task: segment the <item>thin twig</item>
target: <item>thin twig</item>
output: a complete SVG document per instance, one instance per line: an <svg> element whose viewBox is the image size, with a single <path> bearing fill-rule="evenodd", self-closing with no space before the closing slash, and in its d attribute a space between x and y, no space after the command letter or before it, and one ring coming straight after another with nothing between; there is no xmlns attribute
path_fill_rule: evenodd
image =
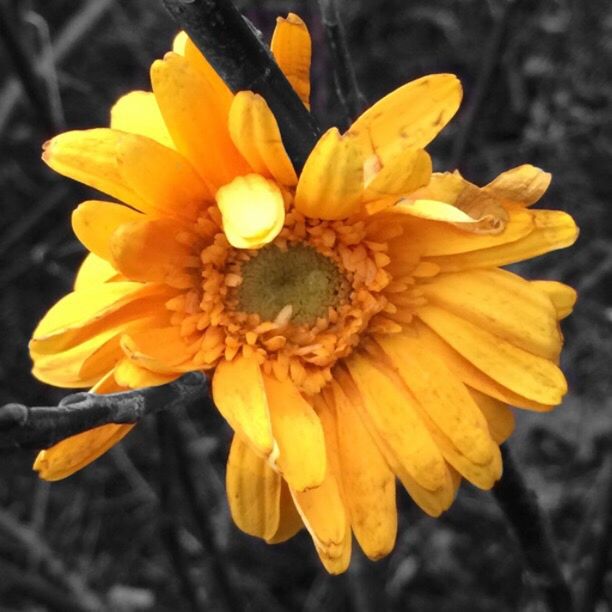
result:
<svg viewBox="0 0 612 612"><path fill-rule="evenodd" d="M104 424L115 423L135 423L147 415L179 406L187 406L203 401L207 391L206 381L201 373L191 372L168 384L125 392L105 395L99 395L91 393L78 393L65 397L58 406L48 407L27 407L16 403L0 406L0 448L20 447L25 448L48 448L60 440Z"/></svg>
<svg viewBox="0 0 612 612"><path fill-rule="evenodd" d="M609 453L600 470L596 485L596 489L599 493L596 497L592 506L583 520L583 526L578 535L572 556L572 582L575 586L576 612L593 612L602 597L603 584L612 545L612 454Z"/></svg>
<svg viewBox="0 0 612 612"><path fill-rule="evenodd" d="M0 531L12 540L18 543L20 547L26 551L31 559L35 559L45 573L52 579L54 583L60 585L82 604L82 609L93 610L98 610L103 608L102 602L96 594L91 591L85 582L79 575L69 571L63 562L55 553L43 538L30 527L17 520L12 514L0 508Z"/></svg>
<svg viewBox="0 0 612 612"><path fill-rule="evenodd" d="M45 133L49 136L61 130L62 126L58 121L47 101L41 81L34 67L31 53L24 47L23 38L18 32L23 29L23 24L18 23L19 15L18 11L11 12L5 2L0 2L0 41L3 41L5 50L12 63L15 72L38 121Z"/></svg>
<svg viewBox="0 0 612 612"><path fill-rule="evenodd" d="M170 424L173 420L170 415L162 412L157 416L157 427L160 446L160 502L161 506L160 523L161 534L166 546L173 567L177 574L181 584L183 596L193 611L197 612L201 610L197 588L190 572L190 567L180 537L180 527L179 516L180 504L177 503L175 482L178 469L177 456L173 447L174 441L170 428Z"/></svg>
<svg viewBox="0 0 612 612"><path fill-rule="evenodd" d="M345 32L339 16L337 0L319 0L320 11L333 61L336 90L339 99L345 111L347 127L359 116L366 106L366 101L358 86L353 64L350 58Z"/></svg>
<svg viewBox="0 0 612 612"><path fill-rule="evenodd" d="M214 531L209 519L209 512L201 494L201 487L197 486L192 466L193 461L187 451L188 439L180 423L175 419L168 419L167 423L173 440L173 446L177 456L179 474L191 512L204 548L208 555L208 559L218 590L225 604L224 608L232 612L241 612L245 607L239 596L237 588L232 581L223 560L222 554L217 545Z"/></svg>
<svg viewBox="0 0 612 612"><path fill-rule="evenodd" d="M320 130L312 115L308 112L267 49L229 0L162 0L165 6L176 21L186 32L232 91L250 90L262 95L271 109L278 123L284 144L297 172L301 171L305 161L319 137Z"/></svg>
<svg viewBox="0 0 612 612"><path fill-rule="evenodd" d="M453 145L450 167L454 169L460 167L468 146L482 106L486 99L493 82L495 71L501 59L507 39L508 26L513 9L519 4L519 0L501 0L501 6L482 55L483 59L472 96L468 103Z"/></svg>
<svg viewBox="0 0 612 612"><path fill-rule="evenodd" d="M536 585L540 587L552 612L573 612L572 594L562 573L551 539L549 526L538 505L535 494L527 486L507 447L501 445L504 468L503 476L493 489L493 494L513 529L523 551L527 568Z"/></svg>
<svg viewBox="0 0 612 612"><path fill-rule="evenodd" d="M53 58L57 66L82 42L87 41L87 35L114 4L117 0L90 0L66 23L58 35L52 40ZM22 90L18 80L10 77L0 90L0 134L3 132L21 95ZM34 69L38 75L44 72L47 61L43 55L38 57L34 63Z"/></svg>
<svg viewBox="0 0 612 612"><path fill-rule="evenodd" d="M0 557L0 574L2 578L2 584L0 588L0 593L15 590L28 598L44 605L44 609L54 612L84 612L101 611L104 607L94 608L88 607L86 604L58 589L56 585L40 576L26 571L14 564Z"/></svg>

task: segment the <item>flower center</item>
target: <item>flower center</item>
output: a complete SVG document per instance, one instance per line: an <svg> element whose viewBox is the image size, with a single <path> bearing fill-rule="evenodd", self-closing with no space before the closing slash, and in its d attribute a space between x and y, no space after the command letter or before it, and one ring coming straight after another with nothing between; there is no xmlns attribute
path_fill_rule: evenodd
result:
<svg viewBox="0 0 612 612"><path fill-rule="evenodd" d="M299 244L288 246L285 251L274 245L263 248L241 266L242 282L238 289L237 295L240 309L247 313L258 314L263 321L274 321L282 312L290 316L291 322L297 325L311 325L320 317L326 317L329 307L335 307L341 302L345 292L343 278L334 262L311 247Z"/></svg>

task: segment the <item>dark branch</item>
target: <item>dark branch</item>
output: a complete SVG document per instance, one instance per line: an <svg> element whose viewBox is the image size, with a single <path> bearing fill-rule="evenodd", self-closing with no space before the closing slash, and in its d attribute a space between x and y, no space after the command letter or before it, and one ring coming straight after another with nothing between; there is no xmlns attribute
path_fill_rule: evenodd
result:
<svg viewBox="0 0 612 612"><path fill-rule="evenodd" d="M327 38L333 60L336 91L339 99L345 110L348 127L362 112L366 105L365 99L359 89L353 65L351 61L344 30L338 14L337 0L319 0L319 4L323 23L325 27Z"/></svg>
<svg viewBox="0 0 612 612"><path fill-rule="evenodd" d="M199 373L189 373L166 385L145 388L127 392L103 395L84 392L66 396L57 407L28 407L18 404L10 404L0 407L0 448L47 448L68 437L105 424L114 423L135 423L147 415L179 406L187 406L203 401L207 393L207 385L204 376Z"/></svg>
<svg viewBox="0 0 612 612"><path fill-rule="evenodd" d="M494 487L493 494L510 523L521 546L529 572L544 594L550 610L557 612L569 612L573 611L572 595L561 570L551 540L549 527L538 505L535 495L526 485L506 445L501 446L504 465L503 477Z"/></svg>
<svg viewBox="0 0 612 612"><path fill-rule="evenodd" d="M184 29L232 91L251 90L263 96L276 117L286 150L297 172L301 171L305 161L318 139L320 132L318 125L300 100L265 46L229 0L163 0L164 4L180 27Z"/></svg>

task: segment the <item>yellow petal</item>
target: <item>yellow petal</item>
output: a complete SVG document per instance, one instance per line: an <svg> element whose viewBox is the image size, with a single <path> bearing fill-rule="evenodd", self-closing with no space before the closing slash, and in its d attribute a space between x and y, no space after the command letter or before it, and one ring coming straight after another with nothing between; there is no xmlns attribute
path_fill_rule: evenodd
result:
<svg viewBox="0 0 612 612"><path fill-rule="evenodd" d="M146 387L158 386L169 383L177 378L179 374L163 374L146 369L128 358L124 358L118 362L114 371L114 375L117 383L127 388L136 389Z"/></svg>
<svg viewBox="0 0 612 612"><path fill-rule="evenodd" d="M431 491L421 486L411 475L402 461L402 449L396 450L388 445L384 435L378 429L372 419L368 418L368 414L364 405L366 400L350 375L341 368L336 368L334 375L351 404L358 412L363 422L388 464L404 486L410 496L429 516L438 516L451 505L455 496L456 489L451 468L447 467L447 473L444 479L444 485L435 491Z"/></svg>
<svg viewBox="0 0 612 612"><path fill-rule="evenodd" d="M153 93L144 91L133 91L120 98L111 110L111 117L110 128L147 137L169 148L175 148L172 140L163 119L157 102Z"/></svg>
<svg viewBox="0 0 612 612"><path fill-rule="evenodd" d="M410 148L403 151L379 170L370 181L366 181L366 187L363 199L368 202L391 196L397 196L411 193L428 182L431 174L432 165L430 156L423 150Z"/></svg>
<svg viewBox="0 0 612 612"><path fill-rule="evenodd" d="M363 153L355 139L349 135L342 136L336 128L330 128L319 140L307 159L298 183L295 199L295 208L307 217L329 220L343 219L360 211L362 205L363 183Z"/></svg>
<svg viewBox="0 0 612 612"><path fill-rule="evenodd" d="M70 131L59 135L44 144L42 159L54 170L59 173L110 195L140 210L146 209L146 202L131 186L127 185L120 172L116 157L116 136L119 132L103 128L80 131Z"/></svg>
<svg viewBox="0 0 612 612"><path fill-rule="evenodd" d="M271 454L275 445L272 435L272 430L267 398L263 380L259 365L254 357L241 357L236 358L232 361L221 361L215 370L212 382L212 391L215 404L232 429L246 441L259 454L266 457Z"/></svg>
<svg viewBox="0 0 612 612"><path fill-rule="evenodd" d="M526 236L513 242L462 254L439 257L434 260L445 271L456 271L475 268L502 266L528 259L548 252L567 247L574 243L578 236L578 229L572 217L562 211L532 210L534 229Z"/></svg>
<svg viewBox="0 0 612 612"><path fill-rule="evenodd" d="M297 176L283 145L280 132L275 118L263 97L250 91L241 91L236 94L231 105L229 115L229 131L235 145L256 173L275 179L281 184L292 186L297 185Z"/></svg>
<svg viewBox="0 0 612 612"><path fill-rule="evenodd" d="M188 220L193 220L206 202L210 200L210 193L204 183L181 155L151 139L138 135L105 128L67 132L56 137L44 145L43 160L57 172L86 184L117 198L139 210L157 216L169 215Z"/></svg>
<svg viewBox="0 0 612 612"><path fill-rule="evenodd" d="M528 281L507 271L498 269L486 269L440 275L430 284L423 286L423 293L430 303L441 307L522 349L554 361L558 359L562 344L562 339L557 323L556 312L549 298L535 290Z"/></svg>
<svg viewBox="0 0 612 612"><path fill-rule="evenodd" d="M489 376L502 385L527 398L544 404L555 405L559 404L567 390L567 384L562 373L556 365L547 359L531 354L459 317L436 306L428 305L418 309L417 316L443 338L458 352Z"/></svg>
<svg viewBox="0 0 612 612"><path fill-rule="evenodd" d="M235 178L232 182L220 188L217 192L216 199L222 215L224 232L231 245L237 248L253 249L262 247L271 242L281 231L284 223L285 213L284 202L282 194L275 183L255 174Z"/></svg>
<svg viewBox="0 0 612 612"><path fill-rule="evenodd" d="M212 195L205 183L182 155L149 139L134 135L117 132L116 157L121 175L126 183L147 202L147 208L140 210L156 217L170 216L189 221L195 220L200 212L212 201Z"/></svg>
<svg viewBox="0 0 612 612"><path fill-rule="evenodd" d="M120 225L143 219L143 215L126 206L103 201L91 200L82 203L72 212L72 227L77 237L86 248L108 262L112 261L110 242L111 236Z"/></svg>
<svg viewBox="0 0 612 612"><path fill-rule="evenodd" d="M32 373L37 378L45 383L64 388L71 388L90 387L97 383L104 374L113 369L116 362L121 356L121 351L117 342L111 343L117 334L116 329L110 329L66 350L48 354L38 353L35 347L31 348L31 356L33 363ZM100 367L92 370L84 376L81 371L83 363L107 344L112 344L110 354L105 354L105 358Z"/></svg>
<svg viewBox="0 0 612 612"><path fill-rule="evenodd" d="M227 463L226 482L227 494L231 515L237 526L243 531L251 535L265 539L270 539L278 532L280 512L281 477L269 465L265 460L255 454L248 444L242 441L239 436L234 435Z"/></svg>
<svg viewBox="0 0 612 612"><path fill-rule="evenodd" d="M480 464L489 464L492 458L494 445L490 437L485 419L462 382L454 376L437 356L428 352L427 347L419 342L419 338L410 333L378 337L378 342L390 359L409 389L428 414L434 423L470 461Z"/></svg>
<svg viewBox="0 0 612 612"><path fill-rule="evenodd" d="M93 253L89 253L84 259L77 273L74 286L74 291L82 291L94 286L115 280L121 280L119 273L114 269L110 263Z"/></svg>
<svg viewBox="0 0 612 612"><path fill-rule="evenodd" d="M110 237L109 245L112 265L129 279L139 281L163 282L170 279L173 274L182 272L190 261L191 252L189 247L176 240L182 228L170 219L157 219L155 220L139 220L126 223L118 226Z"/></svg>
<svg viewBox="0 0 612 612"><path fill-rule="evenodd" d="M333 574L339 574L346 570L350 561L351 547L351 532L349 518L344 502L340 476L340 464L337 441L338 435L335 414L319 395L316 402L318 415L325 432L325 450L328 456L324 480L318 487L301 492L291 489L296 506L312 538L320 558L327 571Z"/></svg>
<svg viewBox="0 0 612 612"><path fill-rule="evenodd" d="M470 389L470 393L478 405L483 415L487 421L488 427L492 437L496 443L501 444L507 440L514 430L515 424L515 419L512 410L504 403L474 389Z"/></svg>
<svg viewBox="0 0 612 612"><path fill-rule="evenodd" d="M121 337L121 347L130 360L143 367L159 374L169 374L196 369L190 361L197 348L189 344L181 334L178 326L139 329L127 332Z"/></svg>
<svg viewBox="0 0 612 612"><path fill-rule="evenodd" d="M233 95L229 88L223 80L217 73L202 53L193 42L190 38L186 36L182 53L188 62L204 77L211 88L212 88L214 101L222 116L226 118L233 98Z"/></svg>
<svg viewBox="0 0 612 612"><path fill-rule="evenodd" d="M311 405L306 401L292 382L288 379L282 382L272 377L264 375L265 388L267 396L274 438L278 444L279 454L275 462L279 470L292 489L300 491L319 486L323 481L326 471L326 462L325 442L321 423Z"/></svg>
<svg viewBox="0 0 612 612"><path fill-rule="evenodd" d="M163 60L157 60L151 67L151 78L154 92L166 124L177 148L192 164L209 185L214 193L218 187L249 171L248 166L231 141L227 125L227 113L216 97L216 91L207 78L187 59L175 53L168 53Z"/></svg>
<svg viewBox="0 0 612 612"><path fill-rule="evenodd" d="M529 164L525 164L507 171L501 174L487 185L483 189L490 193L495 197L502 200L515 202L528 207L539 200L549 187L552 178L551 174Z"/></svg>
<svg viewBox="0 0 612 612"><path fill-rule="evenodd" d="M56 481L68 477L98 458L123 438L133 428L133 424L108 424L90 430L63 440L50 448L39 453L33 467L38 473L40 478L50 481ZM91 391L98 393L111 393L125 390L114 382L112 373Z"/></svg>
<svg viewBox="0 0 612 612"><path fill-rule="evenodd" d="M292 537L301 530L304 526L303 522L296 508L288 486L285 481L281 481L281 487L279 503L279 522L276 532L270 537L265 539L268 544L275 544L284 542Z"/></svg>
<svg viewBox="0 0 612 612"><path fill-rule="evenodd" d="M311 42L310 36L306 26L299 16L290 12L286 18L278 17L276 25L271 42L271 50L275 60L306 107L309 108L310 84Z"/></svg>
<svg viewBox="0 0 612 612"><path fill-rule="evenodd" d="M503 231L497 234L476 234L463 231L460 227L449 224L432 221L407 215L394 215L404 229L403 235L393 240L391 244L396 244L398 249L405 248L406 237L409 237L410 244L424 257L451 255L485 249L513 242L526 236L533 231L534 227L533 215L531 211L516 207L508 207L509 218ZM393 215L393 208L385 211L384 215Z"/></svg>
<svg viewBox="0 0 612 612"><path fill-rule="evenodd" d="M119 328L128 322L146 318L156 312L168 313L164 307L165 302L175 295L174 291L162 285L134 283L130 282L115 282L94 286L89 289L68 294L52 307L43 318L35 330L30 345L33 352L48 354L68 349L107 329Z"/></svg>
<svg viewBox="0 0 612 612"><path fill-rule="evenodd" d="M67 330L83 326L99 318L105 314L115 311L142 293L144 287L139 283L123 282L99 285L83 291L69 293L56 303L46 314L33 332L33 340L41 340L59 334Z"/></svg>
<svg viewBox="0 0 612 612"><path fill-rule="evenodd" d="M420 485L431 491L435 491L445 485L448 474L444 460L433 440L405 390L398 388L388 376L375 366L369 357L353 354L347 361L348 368L362 396L365 409L365 419L373 426L397 459Z"/></svg>
<svg viewBox="0 0 612 612"><path fill-rule="evenodd" d="M381 558L388 554L394 547L397 531L397 518L395 484L395 477L377 447L366 427L339 385L333 383L333 396L338 424L338 443L341 477L345 498L351 519L351 526L364 553L372 560Z"/></svg>
<svg viewBox="0 0 612 612"><path fill-rule="evenodd" d="M551 301L556 310L558 320L560 320L570 315L577 300L577 292L572 288L562 283L554 281L531 281L530 284L533 287L546 294Z"/></svg>
<svg viewBox="0 0 612 612"><path fill-rule="evenodd" d="M357 137L358 145L366 151L376 154L384 165L407 148L424 148L450 120L458 109L462 95L461 84L453 74L433 74L413 81L395 90L376 103L356 120L348 132Z"/></svg>
<svg viewBox="0 0 612 612"><path fill-rule="evenodd" d="M420 342L427 346L428 352L438 354L451 372L468 386L505 403L518 407L525 408L541 412L550 411L554 406L535 402L515 393L506 387L498 383L462 356L437 334L424 324L416 319L413 323L414 331L418 334Z"/></svg>

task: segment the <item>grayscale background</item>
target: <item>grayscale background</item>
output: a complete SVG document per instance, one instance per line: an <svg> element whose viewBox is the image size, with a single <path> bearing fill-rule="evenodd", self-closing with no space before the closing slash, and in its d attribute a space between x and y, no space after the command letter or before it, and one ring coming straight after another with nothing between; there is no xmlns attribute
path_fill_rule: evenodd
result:
<svg viewBox="0 0 612 612"><path fill-rule="evenodd" d="M612 121L612 6L608 0L349 0L340 4L360 87L370 103L409 80L431 72L454 72L464 81L464 108L431 148L438 171L459 167L466 177L483 185L503 170L527 162L553 172L553 185L540 206L571 212L582 229L576 247L518 266L527 277L563 280L578 289L580 297L575 314L562 325L567 339L562 363L572 389L562 407L547 415L520 414L510 446L551 524L554 544L572 585L580 581L583 551L581 535L596 527L593 517L606 501L612 422ZM70 213L78 202L92 196L87 189L52 173L40 160L41 143L56 130L105 126L112 103L128 90L148 88L148 66L169 48L176 28L157 0L0 0L4 14L13 14L9 25L39 70L38 95L25 95L4 47L0 43L0 405L13 400L30 405L54 405L66 392L40 384L31 377L27 343L35 324L53 302L68 291L84 251L70 230ZM305 531L288 543L272 547L241 533L230 521L224 494L224 469L230 432L220 416L205 405L189 414L190 454L215 538L214 554L202 544L186 511L175 516L203 610L222 610L222 597L211 569L211 554L225 567L244 611L413 610L423 612L544 610L535 584L523 575L521 551L492 495L464 484L452 509L437 521L422 515L402 490L397 497L401 515L396 550L375 565L356 554L349 573L332 578L323 571ZM39 481L31 470L33 451L0 453L0 610L31 612L104 609L121 612L190 610L179 575L159 535L159 451L154 419L147 419L116 449L76 476L52 485ZM313 110L325 127L342 120L316 1L242 0L239 6L268 39L277 16L296 11L308 22L313 38ZM598 612L612 609L612 560L607 558L610 526L603 523L598 538L604 571Z"/></svg>

